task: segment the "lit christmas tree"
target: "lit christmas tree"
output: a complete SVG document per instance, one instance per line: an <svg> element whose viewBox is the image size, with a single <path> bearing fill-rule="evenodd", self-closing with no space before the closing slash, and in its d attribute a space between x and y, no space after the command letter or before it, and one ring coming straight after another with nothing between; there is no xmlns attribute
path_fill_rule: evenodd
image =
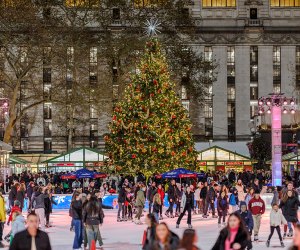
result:
<svg viewBox="0 0 300 250"><path fill-rule="evenodd" d="M156 39L153 39L146 43L145 53L138 67L137 74L131 75L131 83L126 87L125 92L124 99L115 105L112 121L110 128L110 133L104 137L108 154L113 164L122 167L122 171L134 172L139 171L146 173L159 171L160 172L181 167L194 169L196 165L196 160L197 154L194 147L194 143L191 132L192 125L188 117L188 113L181 103L174 90L175 85L171 82L167 67L166 60L162 54L159 43Z"/></svg>

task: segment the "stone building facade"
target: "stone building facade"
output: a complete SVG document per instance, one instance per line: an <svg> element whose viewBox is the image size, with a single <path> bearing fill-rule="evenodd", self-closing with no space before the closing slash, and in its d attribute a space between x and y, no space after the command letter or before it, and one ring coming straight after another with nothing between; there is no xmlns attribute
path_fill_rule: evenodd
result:
<svg viewBox="0 0 300 250"><path fill-rule="evenodd" d="M195 50L204 54L205 60L214 60L218 63L217 74L217 81L211 86L207 86L211 94L206 97L202 108L190 99L182 88L182 102L189 110L192 121L194 125L193 132L198 141L217 140L232 141L249 140L251 136L250 125L257 112L258 98L274 92L282 92L289 96L297 98L300 85L300 0L191 0L185 9L194 19L197 26L195 39L190 42ZM55 113L62 112L49 102L42 104L30 113L36 118L29 131L28 128L22 130L21 125L19 136L15 141L15 148L27 151L42 151L46 152L55 151L61 152L67 150L67 137L58 133L58 127L55 121ZM105 104L100 114L94 114L93 107L87 112L88 122L74 134L74 146L104 147L102 136L108 131L107 126L109 122L115 99L122 94L116 85L106 86L100 85L103 91L102 97ZM97 59L97 48L90 48L90 67L99 72L107 67ZM43 73L44 92L51 87L51 70L45 67L41 69ZM90 81L101 78L101 74L90 72ZM292 115L285 115L284 119L292 122Z"/></svg>

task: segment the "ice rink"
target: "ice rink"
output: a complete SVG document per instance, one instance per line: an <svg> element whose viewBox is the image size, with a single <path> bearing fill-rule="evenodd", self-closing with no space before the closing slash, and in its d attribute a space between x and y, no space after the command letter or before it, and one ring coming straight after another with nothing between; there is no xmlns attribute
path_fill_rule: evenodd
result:
<svg viewBox="0 0 300 250"><path fill-rule="evenodd" d="M146 225L136 225L130 221L126 222L116 222L117 214L117 210L104 210L105 214L104 223L100 230L103 238L104 244L103 248L98 247L97 249L120 250L136 250L141 249L141 244L143 231L146 227ZM68 214L68 211L64 210L56 210L51 215L50 220L53 226L53 227L46 229L50 237L52 248L54 250L71 250L74 236L74 232L70 232L70 223L71 219ZM218 235L219 230L217 223L217 219L208 218L204 219L199 215L192 215L192 226L196 229L199 238L198 247L202 250L210 250ZM262 249L282 249L276 232L275 232L271 241L270 248L266 248L265 243L269 233L269 211L266 211L266 213L263 217L261 231L259 235L260 240L259 243L254 243L254 249L264 250ZM187 227L186 220L185 216L182 221L179 229L175 229L176 219L164 219L163 221L167 223L172 231L181 236L183 232ZM287 250L293 241L291 239L285 239L284 242ZM10 227L5 225L4 236L9 231Z"/></svg>

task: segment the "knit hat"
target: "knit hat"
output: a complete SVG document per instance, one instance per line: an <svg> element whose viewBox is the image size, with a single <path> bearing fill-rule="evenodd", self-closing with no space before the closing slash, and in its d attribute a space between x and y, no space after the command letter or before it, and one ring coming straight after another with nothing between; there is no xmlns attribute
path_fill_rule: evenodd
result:
<svg viewBox="0 0 300 250"><path fill-rule="evenodd" d="M20 208L21 205L20 201L16 200L14 202L14 206L19 206Z"/></svg>
<svg viewBox="0 0 300 250"><path fill-rule="evenodd" d="M242 206L246 206L247 208L247 205L245 201L241 201L240 204L240 209Z"/></svg>
<svg viewBox="0 0 300 250"><path fill-rule="evenodd" d="M259 190L255 190L255 194L260 194L260 191Z"/></svg>

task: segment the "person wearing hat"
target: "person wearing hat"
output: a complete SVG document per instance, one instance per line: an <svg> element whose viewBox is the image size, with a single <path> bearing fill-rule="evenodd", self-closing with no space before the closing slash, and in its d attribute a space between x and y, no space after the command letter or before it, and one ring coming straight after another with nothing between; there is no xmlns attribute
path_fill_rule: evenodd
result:
<svg viewBox="0 0 300 250"><path fill-rule="evenodd" d="M21 209L21 203L17 200L15 200L14 203L13 208L12 206L11 210L7 223L8 226L12 220L13 213L17 211L22 212Z"/></svg>
<svg viewBox="0 0 300 250"><path fill-rule="evenodd" d="M254 197L249 201L248 208L251 213L252 213L254 224L254 241L258 241L258 235L260 227L262 215L265 211L265 202L261 199L260 194L258 190L256 190L255 193Z"/></svg>
<svg viewBox="0 0 300 250"><path fill-rule="evenodd" d="M244 222L245 226L247 229L251 237L252 234L253 226L253 217L251 213L247 208L247 205L245 201L241 201L240 204L240 208L237 212L239 213L241 217ZM249 250L252 249L252 243L250 239L248 242L248 248Z"/></svg>

